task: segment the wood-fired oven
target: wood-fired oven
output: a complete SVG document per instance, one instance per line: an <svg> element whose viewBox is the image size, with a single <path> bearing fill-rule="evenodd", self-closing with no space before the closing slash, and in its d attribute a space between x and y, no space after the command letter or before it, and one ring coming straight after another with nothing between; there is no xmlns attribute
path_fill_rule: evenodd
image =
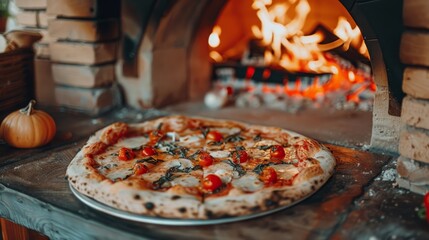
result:
<svg viewBox="0 0 429 240"><path fill-rule="evenodd" d="M193 238L208 239L229 237L234 239L265 238L336 238L353 239L428 238L427 223L416 216L423 211L422 197L395 186L399 186L420 194L429 192L429 33L429 4L427 0L147 0L69 0L17 1L17 6L36 16L49 15L48 21L42 26L48 37L35 45L35 96L41 106L53 104L55 108L47 107L57 122L57 135L51 143L43 147L25 150L12 148L5 143L0 143L0 214L3 233L6 219L40 232L51 238L84 239L97 237L106 239L175 238ZM317 193L293 207L265 217L232 223L207 226L167 226L124 220L85 206L72 193L64 176L67 166L91 134L114 121L140 122L175 113L239 120L251 123L283 127L323 142L331 150L337 161L335 172L331 178ZM360 40L349 42L335 32L338 18L345 19L350 25L348 30L359 31ZM279 41L273 34L291 22L300 27L295 35ZM293 52L291 43L300 45L311 44L318 47L309 52ZM306 16L304 23L284 13L298 9L303 12L294 15ZM343 77L347 82L339 82L340 90L331 87L334 78ZM264 24L271 27L270 42L264 40ZM291 18L282 25L277 25L284 18ZM118 95L122 96L120 106L115 108L119 100ZM343 48L347 42L352 52ZM77 115L76 109L87 113ZM278 15L265 15L271 11ZM307 55L296 60L299 54Z"/></svg>

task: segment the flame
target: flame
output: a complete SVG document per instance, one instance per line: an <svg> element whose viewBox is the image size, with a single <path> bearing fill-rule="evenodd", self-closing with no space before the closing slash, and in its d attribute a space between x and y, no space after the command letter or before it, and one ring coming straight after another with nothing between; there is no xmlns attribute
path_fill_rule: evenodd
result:
<svg viewBox="0 0 429 240"><path fill-rule="evenodd" d="M334 32L338 37L344 41L344 42L343 46L344 50L348 50L350 46L351 45L358 49L358 50L362 55L366 56L368 55L368 51L364 41L362 41L361 33L360 29L356 26L355 28L352 28L350 23L348 22L346 18L341 16L338 20L337 26L334 30Z"/></svg>
<svg viewBox="0 0 429 240"><path fill-rule="evenodd" d="M353 71L349 71L348 74L348 78L350 82L355 82L356 80L356 76L354 72Z"/></svg>
<svg viewBox="0 0 429 240"><path fill-rule="evenodd" d="M272 5L272 0L254 0L252 6L256 13L261 23L261 27L256 26L252 26L251 30L255 37L261 39L262 44L272 49L265 53L266 63L278 65L292 72L303 71L315 72L316 73L330 72L330 68L327 60L324 56L323 52L342 46L347 50L351 45L356 46L360 53L367 54L367 49L365 44L362 40L361 33L358 27L352 28L350 23L343 17L338 18L338 25L333 32L340 38L332 43L320 44L324 37L322 33L318 32L311 35L304 35L302 31L307 18L311 10L310 5L307 0L291 0ZM289 12L294 13L292 20L287 17Z"/></svg>
<svg viewBox="0 0 429 240"><path fill-rule="evenodd" d="M360 98L359 95L369 87L368 84L363 84L365 85L362 85L353 92L349 94L346 96L346 100L350 102L358 103L360 102Z"/></svg>
<svg viewBox="0 0 429 240"><path fill-rule="evenodd" d="M209 55L211 59L212 59L216 62L221 62L223 61L223 57L222 56L219 52L215 51L210 51Z"/></svg>
<svg viewBox="0 0 429 240"><path fill-rule="evenodd" d="M311 84L300 78L293 82L285 80L283 85L271 85L267 82L273 72L268 68L264 69L262 76L264 82L256 86L252 81L256 71L254 67L248 65L244 78L244 89L249 92L284 94L295 99L309 99L317 103L328 100L330 92L342 92L347 93L346 100L359 104L361 93L366 90L375 92L376 86L366 68L359 69L328 51L341 47L346 50L352 47L365 56L369 58L368 51L358 27L354 27L343 17L339 17L337 25L333 31L339 38L334 41L322 44L325 37L323 32L319 31L309 35L304 34L303 28L311 9L308 0L285 0L281 3L273 4L272 0L253 0L252 8L256 10L256 14L260 21L260 26L252 25L250 30L265 48L264 55L264 62L266 66L274 66L281 67L291 72L301 72L331 74L330 79L315 77ZM211 48L210 57L217 62L223 61L223 55L214 49L221 45L220 35L222 29L218 26L214 26L207 42Z"/></svg>
<svg viewBox="0 0 429 240"><path fill-rule="evenodd" d="M211 34L209 36L208 43L211 48L215 48L219 46L220 44L220 38L221 30L220 26L215 25L213 29Z"/></svg>
<svg viewBox="0 0 429 240"><path fill-rule="evenodd" d="M257 11L257 15L261 22L261 29L253 25L252 30L255 37L261 38L263 44L270 47L272 54L264 54L270 57L269 62L275 63L288 70L293 72L300 71L304 71L321 72L321 68L324 64L325 60L318 48L317 44L323 40L322 34L318 33L307 36L303 34L302 30L308 15L311 10L310 6L307 0L292 0L283 3L279 3L267 8L272 2L268 0L254 0L252 7ZM294 11L294 17L291 19L287 19L287 11ZM306 65L311 62L310 66Z"/></svg>

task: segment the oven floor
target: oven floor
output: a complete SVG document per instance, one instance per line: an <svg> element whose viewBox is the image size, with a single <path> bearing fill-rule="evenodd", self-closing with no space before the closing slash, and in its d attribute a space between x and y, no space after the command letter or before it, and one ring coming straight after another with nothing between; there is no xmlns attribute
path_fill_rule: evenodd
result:
<svg viewBox="0 0 429 240"><path fill-rule="evenodd" d="M173 113L236 120L256 124L261 124L269 126L276 126L297 132L312 138L325 142L343 146L360 148L369 145L371 136L372 122L372 112L348 110L316 109L305 109L293 114L278 110L266 108L260 108L256 109L248 108L240 108L232 106L228 106L217 110L207 108L202 102L190 102L163 108L165 110Z"/></svg>

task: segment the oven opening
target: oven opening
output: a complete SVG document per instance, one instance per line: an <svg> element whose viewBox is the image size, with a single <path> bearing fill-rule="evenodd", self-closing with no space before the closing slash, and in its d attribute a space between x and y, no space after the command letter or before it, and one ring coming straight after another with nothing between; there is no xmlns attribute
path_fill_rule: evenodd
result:
<svg viewBox="0 0 429 240"><path fill-rule="evenodd" d="M248 122L278 126L293 130L320 140L350 146L361 146L370 144L372 121L372 111L376 86L373 79L369 54L360 30L348 12L340 2L333 0L326 2L301 0L291 1L233 0L226 3L215 20L205 44L208 49L208 58L212 71L209 81L210 85L202 101L167 107L172 110L189 111L193 114L239 120Z"/></svg>

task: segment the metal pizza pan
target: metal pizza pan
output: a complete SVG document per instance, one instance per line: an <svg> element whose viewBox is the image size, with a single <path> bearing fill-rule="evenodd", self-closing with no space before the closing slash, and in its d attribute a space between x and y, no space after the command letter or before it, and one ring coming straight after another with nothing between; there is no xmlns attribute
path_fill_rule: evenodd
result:
<svg viewBox="0 0 429 240"><path fill-rule="evenodd" d="M241 216L213 219L180 219L168 218L156 217L148 216L140 214L136 214L111 207L85 195L79 192L70 184L68 184L73 194L83 203L91 208L110 215L120 218L133 221L145 223L156 224L160 225L181 226L196 226L207 225L220 224L240 221L247 220L271 214L293 206L298 203L304 200L311 195L311 194L305 198L288 205L262 212L258 213Z"/></svg>

